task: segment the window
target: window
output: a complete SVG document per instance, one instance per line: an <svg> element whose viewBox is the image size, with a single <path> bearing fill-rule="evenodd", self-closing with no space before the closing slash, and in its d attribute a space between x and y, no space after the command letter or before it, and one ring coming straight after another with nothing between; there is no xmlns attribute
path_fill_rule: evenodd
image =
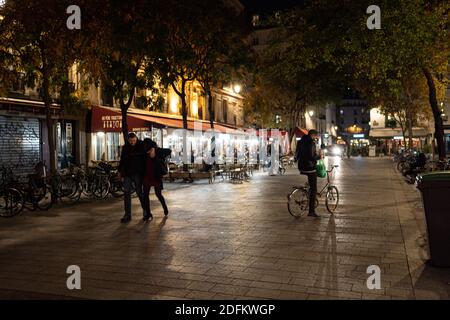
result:
<svg viewBox="0 0 450 320"><path fill-rule="evenodd" d="M120 158L120 147L121 149L120 142L120 133L106 133L108 146L107 144L108 152L108 160L119 160Z"/></svg>
<svg viewBox="0 0 450 320"><path fill-rule="evenodd" d="M223 100L222 104L223 110L222 109L223 119L224 123L227 123L228 119L228 102L227 100Z"/></svg>

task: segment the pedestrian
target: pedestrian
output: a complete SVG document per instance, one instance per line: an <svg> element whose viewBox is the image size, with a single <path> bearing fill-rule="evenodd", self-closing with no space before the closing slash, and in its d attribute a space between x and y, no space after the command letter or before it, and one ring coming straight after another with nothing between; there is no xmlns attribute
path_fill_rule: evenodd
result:
<svg viewBox="0 0 450 320"><path fill-rule="evenodd" d="M315 206L317 194L317 178L316 165L318 160L322 158L322 154L317 153L316 145L316 141L319 136L317 130L310 130L307 135L303 136L302 139L297 142L296 155L296 159L298 162L298 168L301 174L308 176L309 192L309 211L308 216L319 217L315 211Z"/></svg>
<svg viewBox="0 0 450 320"><path fill-rule="evenodd" d="M144 213L144 221L152 220L153 218L150 207L150 200L149 198L151 187L153 187L156 195L162 206L164 211L164 216L167 217L169 213L165 200L162 194L163 186L162 178L167 172L167 167L165 163L165 158L171 154L171 150L169 149L158 148L156 143L150 139L144 139L144 148L146 153L145 166L145 173L143 181L143 189Z"/></svg>
<svg viewBox="0 0 450 320"><path fill-rule="evenodd" d="M135 133L130 132L128 135L127 143L123 146L118 169L120 177L123 181L124 195L124 215L120 222L125 223L131 221L131 195L134 188L145 214L145 209L143 205L143 188L142 183L145 167L145 154L143 142L139 140Z"/></svg>

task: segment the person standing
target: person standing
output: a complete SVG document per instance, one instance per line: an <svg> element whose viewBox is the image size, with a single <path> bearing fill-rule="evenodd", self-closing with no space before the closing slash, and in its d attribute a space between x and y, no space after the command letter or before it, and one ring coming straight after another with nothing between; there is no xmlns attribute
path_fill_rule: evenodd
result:
<svg viewBox="0 0 450 320"><path fill-rule="evenodd" d="M151 187L153 187L156 195L162 206L164 211L164 216L167 217L169 213L165 200L162 194L163 186L162 178L167 172L164 159L171 154L171 150L169 149L158 148L156 143L150 139L144 139L144 149L146 153L145 164L145 173L143 181L143 189L144 221L152 220L153 218L150 207L150 200L149 198Z"/></svg>
<svg viewBox="0 0 450 320"><path fill-rule="evenodd" d="M308 176L309 192L309 211L308 216L319 217L315 211L315 206L317 194L317 178L316 165L318 160L322 158L321 154L317 153L316 141L319 136L317 130L310 130L307 135L303 136L297 143L296 154L296 158L298 162L298 168L301 174Z"/></svg>
<svg viewBox="0 0 450 320"><path fill-rule="evenodd" d="M142 183L145 167L145 154L143 142L138 139L135 133L129 133L127 143L123 146L118 169L121 178L123 182L124 192L124 209L125 213L121 221L123 223L128 223L131 219L131 196L133 189L135 190L145 214L145 209L143 203L143 188Z"/></svg>

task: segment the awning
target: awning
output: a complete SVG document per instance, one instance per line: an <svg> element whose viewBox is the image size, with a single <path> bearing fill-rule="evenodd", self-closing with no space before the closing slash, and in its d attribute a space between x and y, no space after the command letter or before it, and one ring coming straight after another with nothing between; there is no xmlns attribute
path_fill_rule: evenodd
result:
<svg viewBox="0 0 450 320"><path fill-rule="evenodd" d="M165 117L152 115L137 111L129 110L127 117L129 131L150 131L152 127L159 128L166 128L183 129L183 120L171 117ZM92 108L92 115L91 128L92 132L122 132L122 117L119 109L100 106L96 106ZM188 130L194 130L194 127L199 125L202 131L211 130L209 121L201 120L188 120ZM242 134L245 132L222 125L214 123L214 131L217 132L231 134Z"/></svg>
<svg viewBox="0 0 450 320"><path fill-rule="evenodd" d="M377 138L388 139L396 137L403 137L403 134L401 129L395 128L374 128L376 129L371 129L369 133L369 136L373 138ZM413 137L415 138L428 136L428 133L426 129L422 128L413 128Z"/></svg>
<svg viewBox="0 0 450 320"><path fill-rule="evenodd" d="M297 138L299 138L305 135L308 135L308 130L305 130L307 129L297 127L295 131L295 134Z"/></svg>
<svg viewBox="0 0 450 320"><path fill-rule="evenodd" d="M122 132L122 116L120 110L115 110L112 108L97 106L92 108L91 128L91 132ZM127 116L128 129L135 132L140 131L149 131L154 124L150 121L145 116L134 114L129 113Z"/></svg>

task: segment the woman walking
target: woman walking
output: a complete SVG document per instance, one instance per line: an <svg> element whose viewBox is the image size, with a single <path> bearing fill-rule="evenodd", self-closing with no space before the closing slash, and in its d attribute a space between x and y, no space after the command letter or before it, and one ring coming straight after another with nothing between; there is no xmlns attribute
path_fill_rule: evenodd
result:
<svg viewBox="0 0 450 320"><path fill-rule="evenodd" d="M153 216L151 212L149 195L152 186L155 191L155 193L163 208L165 217L169 214L168 209L164 198L162 194L163 186L162 177L167 173L167 169L165 165L164 159L171 154L171 149L166 149L158 148L156 143L150 139L144 139L144 148L147 154L145 162L145 173L143 181L143 205L145 209L144 217L144 221L152 220Z"/></svg>

